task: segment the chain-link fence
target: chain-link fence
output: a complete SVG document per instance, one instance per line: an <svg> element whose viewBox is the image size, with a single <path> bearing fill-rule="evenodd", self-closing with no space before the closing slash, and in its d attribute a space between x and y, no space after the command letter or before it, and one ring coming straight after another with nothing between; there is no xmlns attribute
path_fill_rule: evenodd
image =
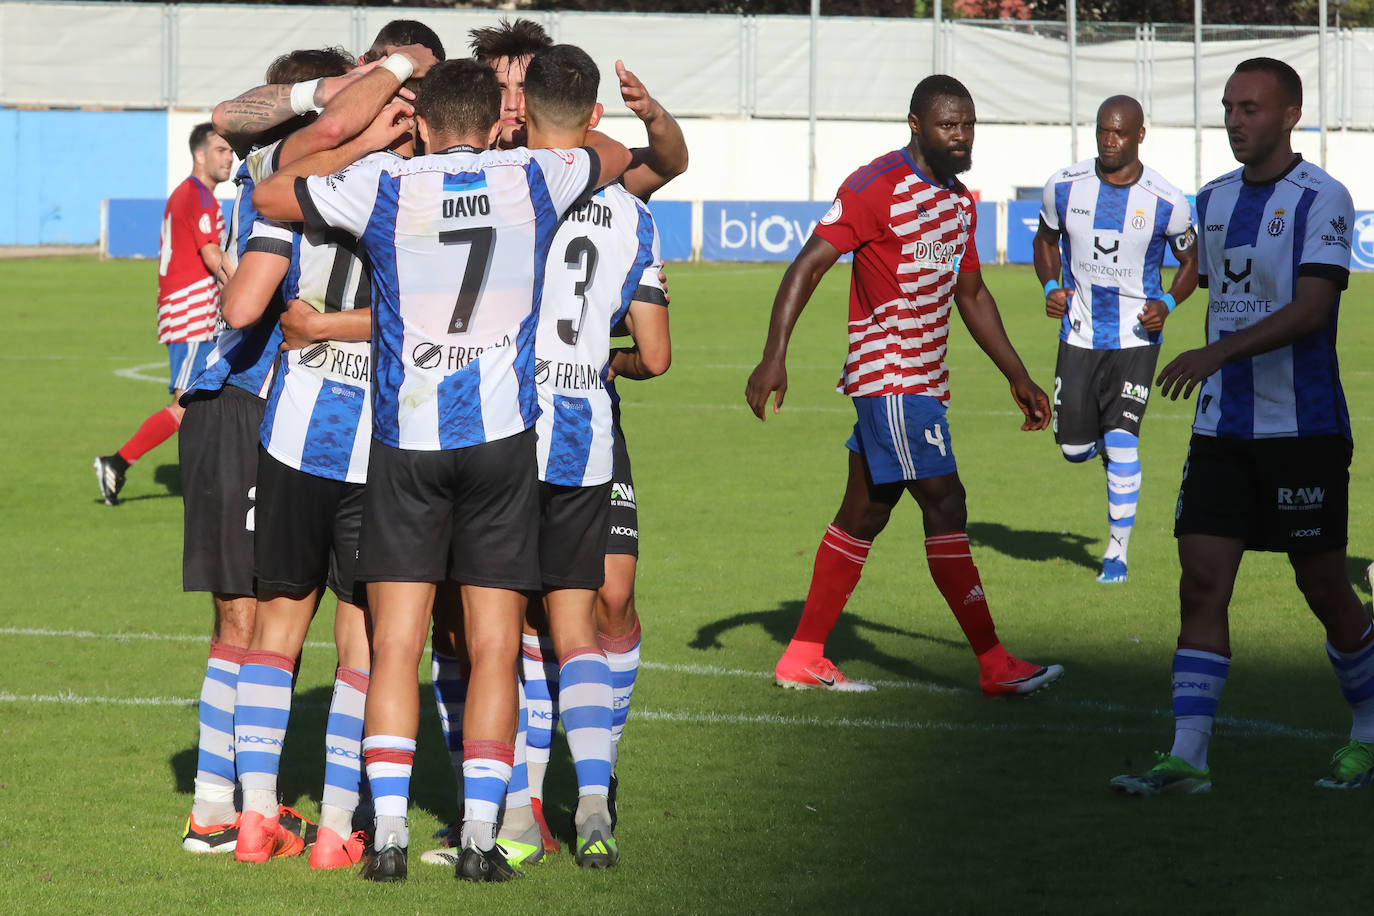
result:
<svg viewBox="0 0 1374 916"><path fill-rule="evenodd" d="M388 19L413 14L436 29L451 55L466 53L468 29L494 24L503 11L382 8L23 2L0 1L0 105L205 108L262 80L265 67L279 53L293 48L338 45L360 52ZM913 85L939 65L967 83L977 102L980 121L997 123L1069 123L1069 37L1065 22L945 21L937 38L933 21L823 17L818 29L816 115L826 119L895 119L904 115ZM615 60L622 59L678 115L801 118L809 116L809 22L807 17L521 12L542 23L555 39L583 45L608 75ZM1194 53L1192 25L1083 23L1076 34L1077 121L1089 122L1100 98L1120 92L1138 97L1154 125L1194 124ZM1259 55L1281 58L1297 68L1307 87L1307 124L1317 123L1319 42L1315 28L1211 25L1202 28L1200 114L1204 127L1221 124L1221 87L1237 61ZM1374 128L1374 30L1330 31L1326 49L1326 117L1330 128ZM614 80L603 78L602 102L617 109Z"/></svg>

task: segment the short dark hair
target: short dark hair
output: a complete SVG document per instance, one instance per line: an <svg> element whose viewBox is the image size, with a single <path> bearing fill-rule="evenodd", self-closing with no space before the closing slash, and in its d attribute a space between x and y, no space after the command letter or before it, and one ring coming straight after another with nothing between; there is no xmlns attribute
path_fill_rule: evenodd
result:
<svg viewBox="0 0 1374 916"><path fill-rule="evenodd" d="M212 136L219 136L211 122L198 123L192 130L189 139L189 147L192 154L205 148Z"/></svg>
<svg viewBox="0 0 1374 916"><path fill-rule="evenodd" d="M1272 74L1286 94L1291 105L1301 107L1303 99L1302 81L1295 69L1283 61L1266 57L1258 57L1243 61L1236 66L1234 73L1251 72L1263 72Z"/></svg>
<svg viewBox="0 0 1374 916"><path fill-rule="evenodd" d="M488 64L501 57L517 59L533 55L552 45L553 41L541 24L530 19L518 18L513 21L503 18L497 26L469 30L470 45L474 58Z"/></svg>
<svg viewBox="0 0 1374 916"><path fill-rule="evenodd" d="M421 84L415 104L416 115L424 118L431 131L449 136L488 131L500 119L501 93L494 71L486 64L470 59L456 59L442 62L429 69Z"/></svg>
<svg viewBox="0 0 1374 916"><path fill-rule="evenodd" d="M972 96L963 83L951 76L944 74L933 74L921 80L915 88L911 97L909 112L919 118L924 118L937 98L950 97L972 101Z"/></svg>
<svg viewBox="0 0 1374 916"><path fill-rule="evenodd" d="M401 47L417 44L424 46L433 53L437 61L444 61L446 57L443 45L437 34L428 26L416 20L404 19L397 19L389 22L379 31L368 51L363 54L362 58L365 63L380 59L384 54L386 47Z"/></svg>
<svg viewBox="0 0 1374 916"><path fill-rule="evenodd" d="M544 125L568 128L585 126L596 104L599 85L599 69L589 55L579 47L565 44L551 46L535 54L526 69L524 87L527 104L534 118Z"/></svg>
<svg viewBox="0 0 1374 916"><path fill-rule="evenodd" d="M270 85L289 84L324 77L342 76L354 66L353 58L343 49L337 46L319 49L303 49L291 51L276 58L267 69L265 82Z"/></svg>

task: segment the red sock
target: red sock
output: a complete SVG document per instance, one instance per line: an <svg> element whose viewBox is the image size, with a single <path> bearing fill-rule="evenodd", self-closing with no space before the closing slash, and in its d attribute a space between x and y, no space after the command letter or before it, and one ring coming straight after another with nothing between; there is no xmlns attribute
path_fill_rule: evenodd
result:
<svg viewBox="0 0 1374 916"><path fill-rule="evenodd" d="M872 542L854 538L831 523L818 548L810 587L801 618L792 641L787 652L815 656L823 654L824 643L858 582Z"/></svg>
<svg viewBox="0 0 1374 916"><path fill-rule="evenodd" d="M925 540L929 568L933 579L957 620L975 654L981 655L998 645L995 629L986 601L977 569L972 560L967 533L961 531L934 536Z"/></svg>
<svg viewBox="0 0 1374 916"><path fill-rule="evenodd" d="M131 464L147 452L168 439L178 431L181 421L173 408L167 407L155 413L146 419L131 439L118 450L118 454Z"/></svg>

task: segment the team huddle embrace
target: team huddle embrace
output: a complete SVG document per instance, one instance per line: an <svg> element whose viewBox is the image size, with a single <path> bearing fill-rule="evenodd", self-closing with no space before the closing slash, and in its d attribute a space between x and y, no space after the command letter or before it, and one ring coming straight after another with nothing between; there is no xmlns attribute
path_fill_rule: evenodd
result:
<svg viewBox="0 0 1374 916"><path fill-rule="evenodd" d="M619 862L616 762L640 663L640 625L634 598L639 524L615 381L650 379L668 370L671 348L658 232L645 200L688 166L679 125L619 61L620 95L645 128L647 146L629 149L598 131L600 71L587 54L524 20L471 32L473 59L446 60L440 39L419 21L394 20L357 60L335 48L288 52L273 63L263 84L221 104L191 139L196 171L167 207L162 270L175 403L95 468L105 502L114 506L131 462L178 428L185 507L184 589L212 593L216 619L201 696L198 771L182 847L259 863L309 850L312 868L360 867L365 880L400 881L408 875L410 785L421 716L417 669L429 644L435 700L457 787L458 815L420 857L468 881L509 881L562 847L543 813L543 778L560 718L579 790L564 837L578 866L603 869ZM869 692L825 657L825 645L894 509L908 493L921 511L929 572L975 657L979 691L990 698L1028 694L1059 681L1065 669L1016 657L1000 641L968 535L967 506L946 410L952 393L945 357L952 311L1006 380L1022 431L1049 429L1069 462L1104 458L1110 538L1097 581L1129 595L1127 553L1142 476L1138 445L1150 391L1200 396L1176 511L1182 626L1172 668L1175 743L1151 770L1110 780L1126 795L1195 794L1212 788L1206 752L1230 660L1228 603L1245 550L1285 551L1304 599L1326 629L1326 651L1353 716L1350 739L1317 785L1344 790L1374 783L1374 628L1345 575L1351 428L1335 358L1337 310L1348 279L1353 206L1344 186L1291 150L1302 85L1289 65L1261 57L1237 66L1222 101L1237 169L1200 189L1195 224L1185 195L1138 159L1145 118L1136 100L1113 95L1098 110L1098 157L1063 168L1046 182L1034 266L1061 339L1052 400L1033 380L1009 338L978 259L974 196L957 177L971 167L976 114L969 90L946 74L921 79L910 100L910 142L853 171L781 280L761 360L747 381L745 400L760 420L783 409L790 335L825 272L853 253L842 391L855 405L844 496L820 543L800 623L773 670L779 687ZM335 593L336 667L318 825L279 803L278 776L299 656L325 589ZM1164 321L1199 285L1207 290L1207 341L1155 372ZM225 241L216 243L209 187L227 175L230 147L243 159ZM188 343L216 308L222 318L204 355ZM1166 292L1159 273L1169 250L1180 266Z"/></svg>
<svg viewBox="0 0 1374 916"><path fill-rule="evenodd" d="M470 881L507 881L560 847L542 814L542 782L554 728L561 716L579 787L569 843L579 866L605 868L618 862L615 763L639 662L640 629L633 599L638 522L614 379L650 379L668 368L670 344L657 229L643 200L686 167L686 147L676 123L629 71L617 65L623 99L647 127L649 146L631 151L597 131L599 70L583 50L553 43L538 25L522 20L472 32L473 59L446 60L440 40L422 23L397 19L357 61L334 48L291 52L274 61L266 83L216 107L214 129L244 156L225 249L220 328L205 368L184 387L180 442L186 505L185 588L212 592L217 614L202 702L199 771L183 847L258 863L310 849L312 868L361 866L364 879L393 882L407 876L409 784L419 725L418 665L430 641L436 701L458 784L459 816L424 856ZM338 597L334 629L339 660L327 728L321 817L317 826L278 802L277 779L297 660L326 586Z"/></svg>

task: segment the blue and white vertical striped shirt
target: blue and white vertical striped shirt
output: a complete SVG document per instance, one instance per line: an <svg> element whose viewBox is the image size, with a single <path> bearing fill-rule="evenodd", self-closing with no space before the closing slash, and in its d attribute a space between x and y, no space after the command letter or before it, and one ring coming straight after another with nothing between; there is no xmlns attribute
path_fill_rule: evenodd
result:
<svg viewBox="0 0 1374 916"><path fill-rule="evenodd" d="M1068 310L1062 320L1060 339L1070 345L1090 349L1107 350L1160 344L1161 334L1144 331L1137 316L1148 300L1158 299L1164 294L1160 276L1166 244L1175 239L1179 245L1191 244L1192 216L1186 195L1146 165L1138 180L1129 186L1116 186L1100 178L1094 157L1054 173L1044 187L1040 217L1046 226L1061 233L1061 260L1064 286L1072 292Z"/></svg>
<svg viewBox="0 0 1374 916"><path fill-rule="evenodd" d="M613 464L611 395L604 383L609 365L610 335L635 300L666 306L666 298L658 276L662 264L656 227L647 207L617 183L600 190L589 202L565 215L549 251L536 344L536 375L540 413L537 425L540 480L566 486L593 486L611 480Z"/></svg>
<svg viewBox="0 0 1374 916"><path fill-rule="evenodd" d="M1211 181L1198 192L1197 205L1202 229L1199 256L1199 284L1208 290L1207 339L1209 343L1257 323L1294 301L1299 276L1327 277L1341 290L1347 288L1354 212L1351 196L1345 187L1317 166L1298 158L1284 174L1264 184L1248 183L1241 168ZM1349 416L1339 376L1336 347L1339 294L1331 307L1331 321L1296 342L1269 352L1229 363L1205 380L1199 389L1193 432L1203 435L1247 439L1326 435L1351 436Z"/></svg>
<svg viewBox="0 0 1374 916"><path fill-rule="evenodd" d="M534 342L546 261L561 215L591 194L601 169L592 149L483 151L461 146L408 160L376 153L334 175L297 180L296 189L308 227L336 227L359 239L373 278L373 434L380 442L403 449L430 450L462 448L511 436L533 426L537 415Z"/></svg>

